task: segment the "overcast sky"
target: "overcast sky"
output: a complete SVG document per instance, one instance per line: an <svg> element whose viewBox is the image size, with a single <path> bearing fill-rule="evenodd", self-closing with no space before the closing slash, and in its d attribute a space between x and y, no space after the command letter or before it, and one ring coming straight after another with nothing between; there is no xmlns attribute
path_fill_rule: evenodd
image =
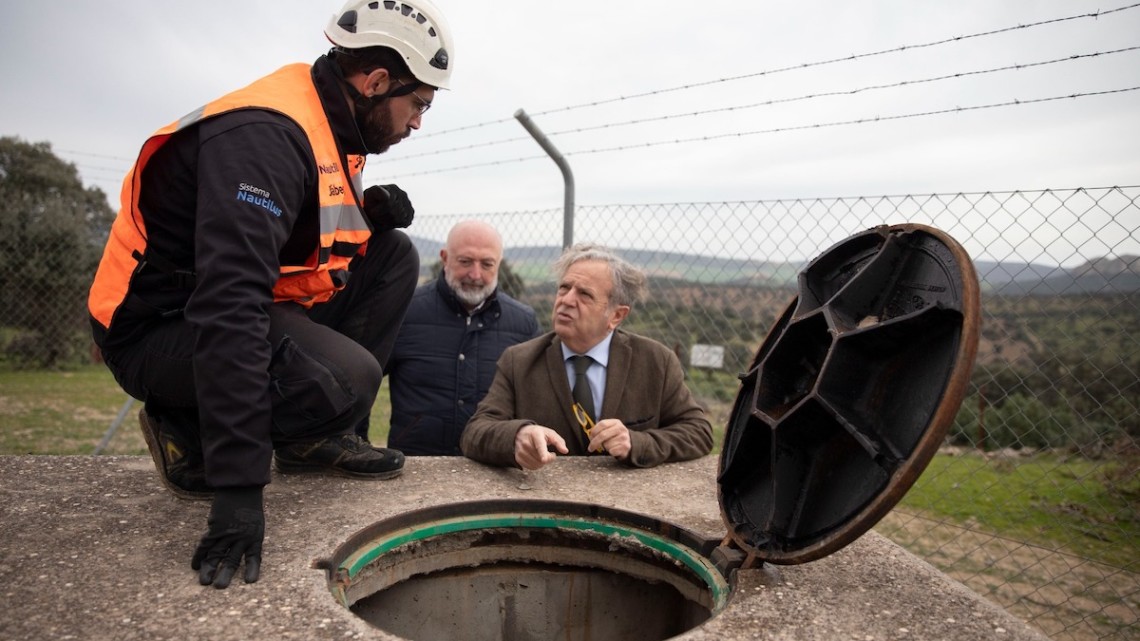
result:
<svg viewBox="0 0 1140 641"><path fill-rule="evenodd" d="M512 116L524 108L572 164L579 205L658 203L1051 189L1140 184L1140 90L1037 103L1033 100L1140 87L1140 51L1115 53L997 73L972 73L1140 46L1140 8L878 55L863 55L1129 6L1128 0L943 1L887 0L792 0L712 3L653 0L570 2L439 0L455 35L453 91L440 92L421 129L387 154L369 159L367 184L396 182L410 193L419 214L467 214L561 208L564 195L560 171ZM57 154L77 164L85 182L113 195L145 136L198 106L290 62L310 62L329 48L322 29L341 3L333 0L81 1L4 0L0 7L0 135L50 142ZM958 108L958 113L890 119ZM936 82L917 81L954 74L970 75ZM1017 101L1017 106L968 109ZM835 127L833 122L881 120ZM853 61L813 64L855 56Z"/></svg>

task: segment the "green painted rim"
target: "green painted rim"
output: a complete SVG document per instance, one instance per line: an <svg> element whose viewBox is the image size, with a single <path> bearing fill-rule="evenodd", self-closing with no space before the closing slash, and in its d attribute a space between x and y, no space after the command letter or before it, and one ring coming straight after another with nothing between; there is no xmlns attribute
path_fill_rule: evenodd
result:
<svg viewBox="0 0 1140 641"><path fill-rule="evenodd" d="M730 589L728 583L716 568L704 557L687 546L645 530L594 520L559 517L547 514L519 513L489 514L432 521L375 538L344 559L337 569L340 575L342 570L350 581L377 558L403 545L443 535L473 530L501 528L521 528L586 531L605 536L629 537L650 548L681 562L703 580L713 594L713 614L720 611L726 603ZM345 602L344 595L337 595L341 602Z"/></svg>

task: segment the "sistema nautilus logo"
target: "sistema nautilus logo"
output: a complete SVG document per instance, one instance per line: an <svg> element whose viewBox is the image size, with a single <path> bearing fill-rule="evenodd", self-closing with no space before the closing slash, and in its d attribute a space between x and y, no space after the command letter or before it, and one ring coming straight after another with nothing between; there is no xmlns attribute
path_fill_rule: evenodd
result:
<svg viewBox="0 0 1140 641"><path fill-rule="evenodd" d="M237 200L250 203L260 207L268 211L276 217L282 216L282 209L272 200L270 192L266 190L243 182L239 185L237 195Z"/></svg>

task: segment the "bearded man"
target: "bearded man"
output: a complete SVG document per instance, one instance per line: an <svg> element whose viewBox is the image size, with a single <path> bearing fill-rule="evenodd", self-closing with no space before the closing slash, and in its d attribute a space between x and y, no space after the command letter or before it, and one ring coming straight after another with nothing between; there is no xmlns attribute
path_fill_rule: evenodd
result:
<svg viewBox="0 0 1140 641"><path fill-rule="evenodd" d="M363 187L362 171L368 154L381 154L419 128L438 91L449 87L454 49L446 22L429 0L386 2L351 0L329 20L324 33L334 48L311 64L291 64L200 107L155 132L142 145L137 161L124 180L121 211L114 222L88 298L93 337L115 379L129 395L144 401L139 423L162 483L178 498L212 500L205 531L190 561L202 584L225 589L243 563L245 582L258 581L265 530L264 487L271 479L271 465L283 474L321 474L382 481L400 475L405 459L398 450L375 448L355 434L367 422L404 312L418 280L419 256L403 229L412 222L413 208L406 193L395 185Z"/></svg>
<svg viewBox="0 0 1140 641"><path fill-rule="evenodd" d="M503 246L500 234L493 226L481 221L471 220L458 223L450 230L445 247L439 252L443 269L437 279L416 289L388 365L392 408L388 446L409 455L462 455L458 445L463 428L490 386L498 358L506 348L538 336L539 328L534 310L498 289L498 271L502 261Z"/></svg>

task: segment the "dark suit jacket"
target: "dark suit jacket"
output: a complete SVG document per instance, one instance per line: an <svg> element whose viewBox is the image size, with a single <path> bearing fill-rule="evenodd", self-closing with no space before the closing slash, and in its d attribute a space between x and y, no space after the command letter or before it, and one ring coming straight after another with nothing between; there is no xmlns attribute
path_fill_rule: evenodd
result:
<svg viewBox="0 0 1140 641"><path fill-rule="evenodd" d="M704 411L697 403L685 384L683 370L675 354L657 341L616 329L611 343L604 400L599 419L620 418L630 431L631 451L626 463L636 467L650 467L665 462L694 459L709 453L712 447L712 430ZM587 455L588 439L573 416L571 390L565 370L560 338L552 332L508 348L499 359L490 389L465 427L460 444L463 454L475 460L499 466L517 466L514 457L514 435L524 425L536 423L554 430L565 439L570 455Z"/></svg>

